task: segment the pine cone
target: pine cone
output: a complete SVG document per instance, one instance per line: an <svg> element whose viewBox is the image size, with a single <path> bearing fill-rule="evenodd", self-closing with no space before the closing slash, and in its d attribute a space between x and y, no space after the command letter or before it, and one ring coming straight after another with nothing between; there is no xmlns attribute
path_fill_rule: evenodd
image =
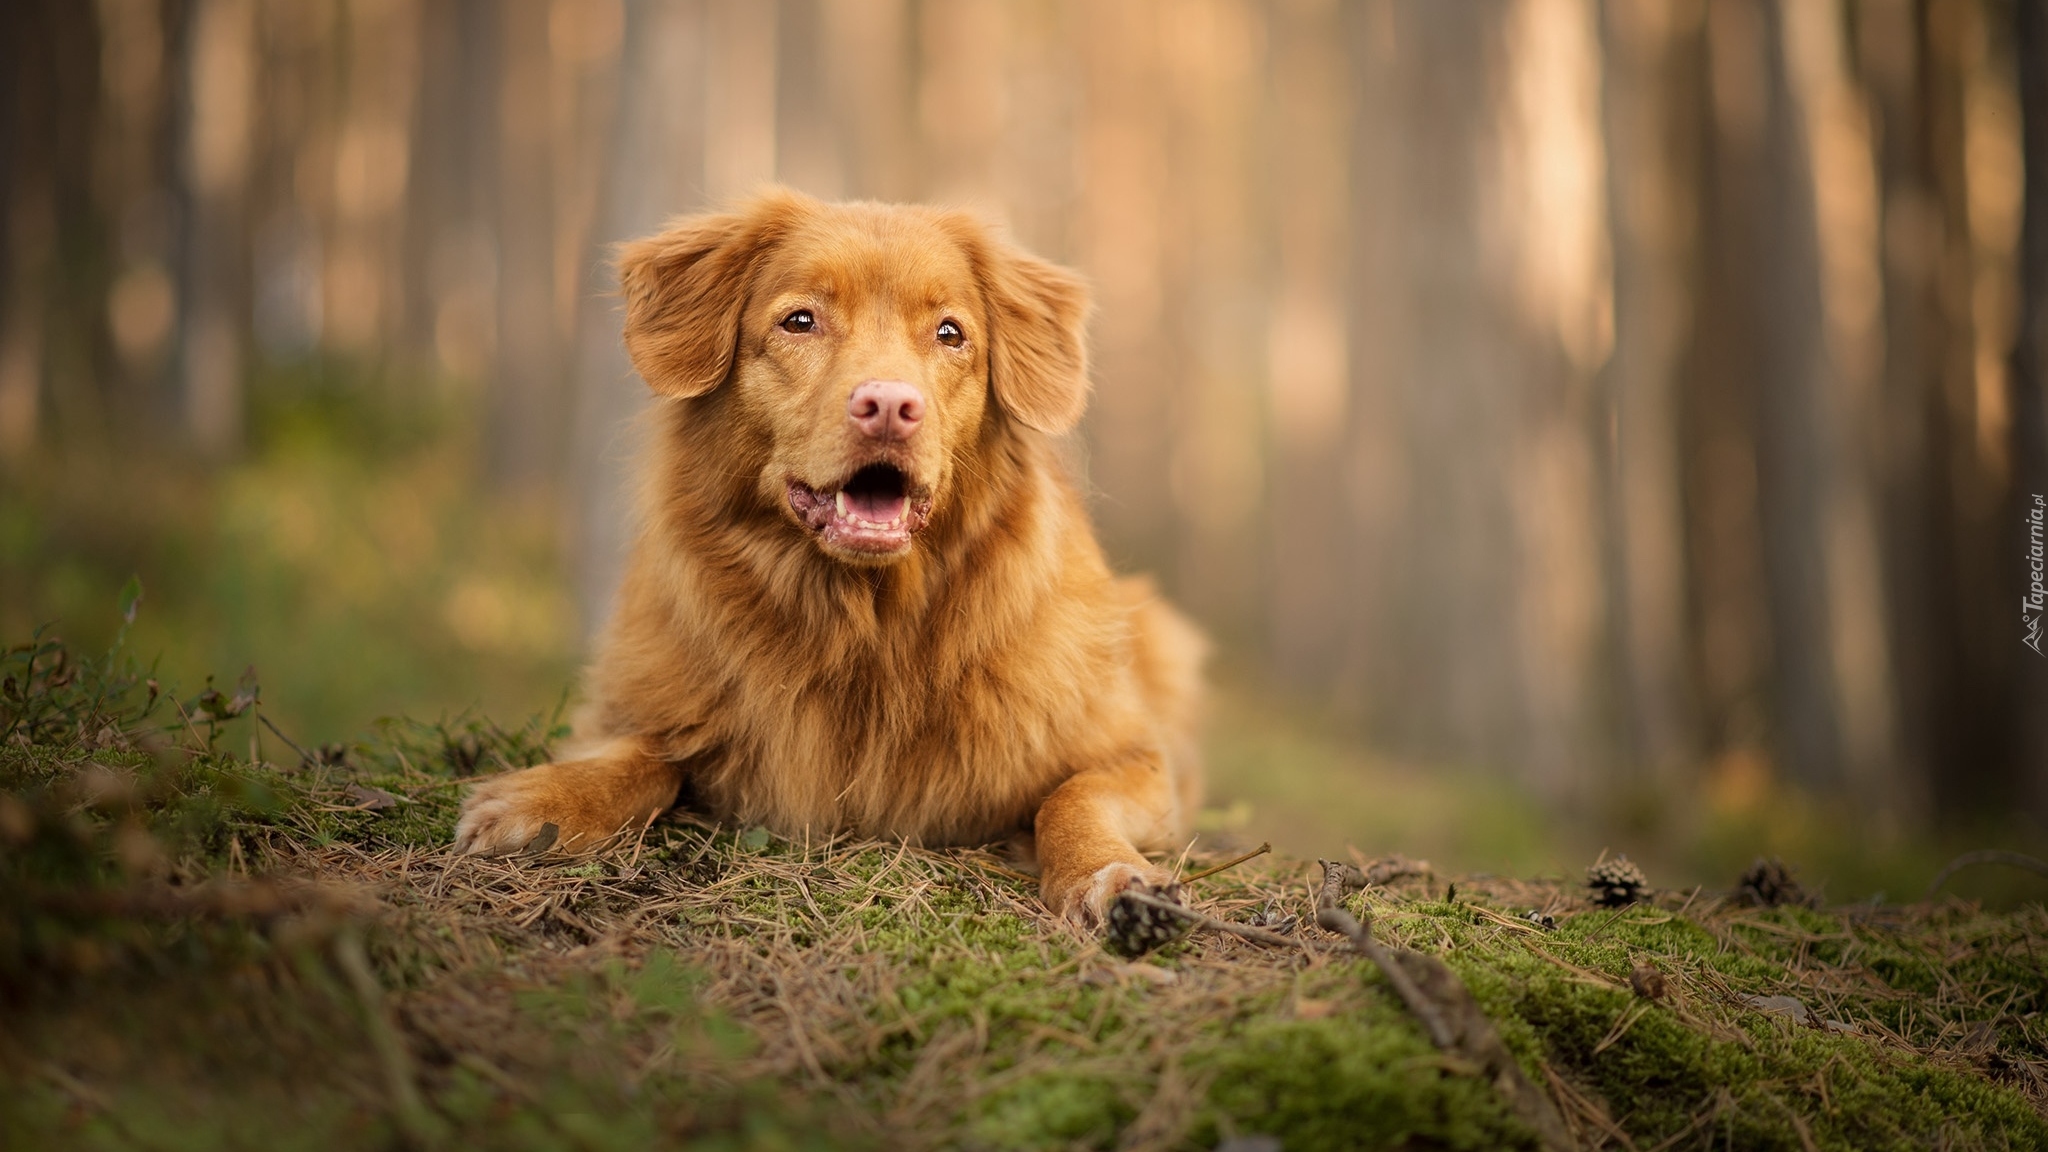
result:
<svg viewBox="0 0 2048 1152"><path fill-rule="evenodd" d="M1174 883L1155 889L1141 881L1134 883L1111 903L1108 913L1106 942L1112 950L1133 959L1180 939L1188 934L1193 922L1187 918L1132 898L1134 892L1178 904L1182 903L1180 886Z"/></svg>
<svg viewBox="0 0 2048 1152"><path fill-rule="evenodd" d="M1786 904L1805 904L1808 897L1788 866L1778 858L1758 857L1742 875L1738 883L1737 896L1746 902L1765 907L1774 907Z"/></svg>
<svg viewBox="0 0 2048 1152"><path fill-rule="evenodd" d="M1647 883L1642 871L1625 856L1620 855L1589 867L1587 871L1587 885L1591 889L1595 903L1604 907L1619 908L1641 901L1647 894Z"/></svg>

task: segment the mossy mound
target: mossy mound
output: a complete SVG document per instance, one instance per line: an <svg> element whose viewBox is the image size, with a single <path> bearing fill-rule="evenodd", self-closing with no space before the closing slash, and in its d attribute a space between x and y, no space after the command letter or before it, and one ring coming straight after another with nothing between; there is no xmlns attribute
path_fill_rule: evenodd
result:
<svg viewBox="0 0 2048 1152"><path fill-rule="evenodd" d="M82 662L41 641L6 655L0 705L0 1045L0 1144L10 1147L1201 1148L1263 1132L1292 1152L1314 1149L1534 1147L1535 1134L1469 1066L1432 1046L1377 970L1313 925L1313 864L1265 858L1191 884L1194 906L1227 922L1296 920L1285 948L1204 932L1133 963L1040 913L1033 883L990 855L860 841L794 842L674 816L606 855L485 861L445 852L464 777L540 761L560 730L543 721L509 731L475 719L391 724L346 749L295 750L261 723L254 684L183 700L108 660ZM1755 909L1702 893L1661 893L1628 909L1593 909L1568 881L1415 877L1369 889L1349 902L1382 941L1443 957L1584 1146L1684 1148L2048 1148L2048 913L2037 905L1997 914L1966 904ZM1629 983L1644 964L1662 975L1653 1001ZM1554 931L1521 918L1532 907L1551 914Z"/></svg>

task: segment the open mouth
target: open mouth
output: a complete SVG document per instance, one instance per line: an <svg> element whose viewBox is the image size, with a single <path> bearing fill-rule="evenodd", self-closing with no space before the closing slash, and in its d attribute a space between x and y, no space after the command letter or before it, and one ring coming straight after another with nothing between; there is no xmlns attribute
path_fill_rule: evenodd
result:
<svg viewBox="0 0 2048 1152"><path fill-rule="evenodd" d="M788 480L788 500L801 521L820 534L827 545L847 551L884 555L907 551L913 535L924 527L930 511L930 497L914 495L908 475L887 462L864 465L834 489L815 489L795 479Z"/></svg>

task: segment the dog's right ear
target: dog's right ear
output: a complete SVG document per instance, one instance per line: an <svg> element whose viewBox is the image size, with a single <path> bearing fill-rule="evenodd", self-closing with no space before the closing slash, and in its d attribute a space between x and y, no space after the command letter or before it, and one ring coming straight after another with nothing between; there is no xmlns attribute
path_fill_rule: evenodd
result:
<svg viewBox="0 0 2048 1152"><path fill-rule="evenodd" d="M789 228L809 202L795 193L775 188L735 211L683 218L658 235L625 244L618 250L617 269L626 312L623 340L635 369L655 392L678 398L698 397L718 387L732 371L742 314L758 261Z"/></svg>

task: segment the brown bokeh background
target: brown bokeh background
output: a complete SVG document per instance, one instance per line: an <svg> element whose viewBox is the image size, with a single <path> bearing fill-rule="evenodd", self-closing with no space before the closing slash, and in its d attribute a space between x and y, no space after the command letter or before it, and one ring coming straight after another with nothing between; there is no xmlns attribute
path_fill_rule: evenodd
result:
<svg viewBox="0 0 2048 1152"><path fill-rule="evenodd" d="M1708 868L1783 844L1877 881L1949 842L2035 843L2048 813L2048 663L2027 648L2028 508L2048 487L2048 15L2022 0L341 0L23 0L0 14L0 458L0 618L11 640L48 621L87 639L112 634L114 592L132 570L151 592L132 646L186 680L258 666L274 711L325 740L359 730L380 712L551 707L604 603L627 532L622 487L644 394L618 347L607 246L774 180L820 195L966 203L1007 221L1022 243L1084 271L1097 290L1095 403L1072 452L1118 562L1150 571L1220 639L1215 826L1452 853L1465 865L1540 866L1607 843Z"/></svg>

